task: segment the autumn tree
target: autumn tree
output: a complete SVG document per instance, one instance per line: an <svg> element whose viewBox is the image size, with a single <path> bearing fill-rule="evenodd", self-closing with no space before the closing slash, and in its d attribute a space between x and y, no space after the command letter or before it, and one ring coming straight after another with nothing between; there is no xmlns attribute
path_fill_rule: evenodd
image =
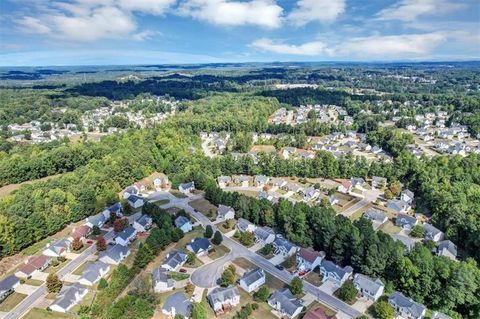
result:
<svg viewBox="0 0 480 319"><path fill-rule="evenodd" d="M75 251L79 251L83 246L83 243L79 237L76 237L72 240L71 245L71 250Z"/></svg>
<svg viewBox="0 0 480 319"><path fill-rule="evenodd" d="M52 273L48 275L46 281L47 291L50 293L59 293L63 285L56 274Z"/></svg>
<svg viewBox="0 0 480 319"><path fill-rule="evenodd" d="M99 236L97 240L96 247L97 247L97 251L105 251L107 248L107 243L104 237L103 236Z"/></svg>

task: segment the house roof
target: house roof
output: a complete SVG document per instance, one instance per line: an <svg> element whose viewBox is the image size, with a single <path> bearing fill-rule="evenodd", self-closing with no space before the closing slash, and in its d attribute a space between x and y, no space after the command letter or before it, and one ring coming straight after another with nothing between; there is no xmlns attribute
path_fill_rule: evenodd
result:
<svg viewBox="0 0 480 319"><path fill-rule="evenodd" d="M245 175L237 175L239 176L235 176L234 179L235 183L240 183L245 181L249 181L249 177Z"/></svg>
<svg viewBox="0 0 480 319"><path fill-rule="evenodd" d="M257 227L254 231L254 236L262 240L266 240L270 235L275 235L274 231L270 228L265 226L263 227Z"/></svg>
<svg viewBox="0 0 480 319"><path fill-rule="evenodd" d="M153 270L152 275L154 285L155 285L160 282L167 283L168 286L174 285L173 284L172 280L169 279L167 274L167 270L163 268L159 267Z"/></svg>
<svg viewBox="0 0 480 319"><path fill-rule="evenodd" d="M184 253L180 251L176 250L169 253L165 259L162 265L168 265L172 268L175 268L183 263L187 260L187 254Z"/></svg>
<svg viewBox="0 0 480 319"><path fill-rule="evenodd" d="M265 273L262 268L258 268L253 270L252 270L245 273L244 274L240 279L241 280L243 280L246 284L248 286L262 278L265 277Z"/></svg>
<svg viewBox="0 0 480 319"><path fill-rule="evenodd" d="M379 279L373 279L367 276L360 274L356 274L354 278L354 284L366 291L373 293L371 294L376 294L381 290L384 285Z"/></svg>
<svg viewBox="0 0 480 319"><path fill-rule="evenodd" d="M321 264L321 268L323 268L326 272L331 273L335 273L339 276L338 277L342 278L347 274L351 274L353 271L352 267L350 266L343 267L343 268L337 265L331 261L324 259L323 259Z"/></svg>
<svg viewBox="0 0 480 319"><path fill-rule="evenodd" d="M354 187L357 185L363 185L365 182L366 181L362 178L353 178L352 177L351 182Z"/></svg>
<svg viewBox="0 0 480 319"><path fill-rule="evenodd" d="M311 263L315 261L318 257L323 258L325 257L325 253L323 252L319 252L312 249L303 248L303 246L297 253L298 256L307 261Z"/></svg>
<svg viewBox="0 0 480 319"><path fill-rule="evenodd" d="M343 186L343 187L347 189L351 187L352 186L352 182L348 180L344 181L340 184Z"/></svg>
<svg viewBox="0 0 480 319"><path fill-rule="evenodd" d="M74 228L72 234L70 235L74 238L80 238L85 237L90 233L91 229L88 225L83 225Z"/></svg>
<svg viewBox="0 0 480 319"><path fill-rule="evenodd" d="M231 181L231 177L229 176L219 176L217 179L218 183L219 182L227 183Z"/></svg>
<svg viewBox="0 0 480 319"><path fill-rule="evenodd" d="M107 251L100 252L99 257L101 258L105 256L107 256L113 260L117 262L119 262L127 255L129 251L128 247L117 244L112 247L106 250Z"/></svg>
<svg viewBox="0 0 480 319"><path fill-rule="evenodd" d="M192 303L186 298L185 294L180 292L177 292L172 295L171 295L166 299L165 303L162 308L164 310L172 314L172 310L175 309L175 314L179 314L186 318L190 317L192 307Z"/></svg>
<svg viewBox="0 0 480 319"><path fill-rule="evenodd" d="M434 312L433 313L431 319L451 319L451 317L442 313L436 311Z"/></svg>
<svg viewBox="0 0 480 319"><path fill-rule="evenodd" d="M297 299L295 297L288 288L277 289L269 298L269 303L274 304L280 304L281 309L287 314L291 317L297 310L299 308L303 308L303 304Z"/></svg>
<svg viewBox="0 0 480 319"><path fill-rule="evenodd" d="M336 317L335 315L331 316L327 316L322 308L315 308L317 309L312 309L306 313L303 319L336 319Z"/></svg>
<svg viewBox="0 0 480 319"><path fill-rule="evenodd" d="M77 295L81 295L85 293L87 289L83 286L77 283L74 284L69 286L63 286L57 298L52 304L52 305L56 305L63 309L68 309L74 305L77 301Z"/></svg>
<svg viewBox="0 0 480 319"><path fill-rule="evenodd" d="M401 195L405 195L412 199L414 198L414 193L411 191L407 189L403 190L401 193Z"/></svg>
<svg viewBox="0 0 480 319"><path fill-rule="evenodd" d="M133 194L128 197L128 202L131 204L133 204L139 201L143 201L142 202L145 200L141 197L136 195L134 195Z"/></svg>
<svg viewBox="0 0 480 319"><path fill-rule="evenodd" d="M26 264L19 268L19 271L26 275L31 275L34 271L38 270L32 265L27 263L28 264Z"/></svg>
<svg viewBox="0 0 480 319"><path fill-rule="evenodd" d="M186 224L187 223L191 222L190 221L187 217L183 216L179 216L175 219L174 223L177 228L179 228Z"/></svg>
<svg viewBox="0 0 480 319"><path fill-rule="evenodd" d="M450 254L456 257L457 255L457 247L454 243L449 240L444 240L439 242L438 249L440 253L440 255L443 255L443 250L447 250Z"/></svg>
<svg viewBox="0 0 480 319"><path fill-rule="evenodd" d="M152 218L150 216L146 215L142 215L139 219L136 220L136 224L137 223L144 227L146 226L152 222Z"/></svg>
<svg viewBox="0 0 480 319"><path fill-rule="evenodd" d="M365 218L373 221L382 222L385 220L386 216L384 213L379 210L371 208L372 209L367 210L363 216Z"/></svg>
<svg viewBox="0 0 480 319"><path fill-rule="evenodd" d="M123 208L121 203L120 202L116 202L116 203L106 208L108 210L113 213L117 213L121 211Z"/></svg>
<svg viewBox="0 0 480 319"><path fill-rule="evenodd" d="M180 186L182 189L187 189L194 188L194 182L192 181L190 182L186 183L181 183Z"/></svg>
<svg viewBox="0 0 480 319"><path fill-rule="evenodd" d="M394 199L395 200L390 200L387 205L387 207L392 209L398 212L402 211L405 207L408 207L408 203L402 200Z"/></svg>
<svg viewBox="0 0 480 319"><path fill-rule="evenodd" d="M417 219L414 217L409 215L403 214L399 214L396 219L396 225L402 225L400 226L407 225L414 225L417 223Z"/></svg>
<svg viewBox="0 0 480 319"><path fill-rule="evenodd" d="M239 218L237 222L237 227L243 232L247 230L250 225L255 226L254 224L243 218Z"/></svg>
<svg viewBox="0 0 480 319"><path fill-rule="evenodd" d="M223 205L219 205L218 209L217 211L219 216L224 216L231 211L235 212L234 211L234 209L232 207Z"/></svg>
<svg viewBox="0 0 480 319"><path fill-rule="evenodd" d="M14 288L14 286L15 286L20 283L19 279L13 275L11 275L7 277L0 281L0 294L2 294Z"/></svg>
<svg viewBox="0 0 480 319"><path fill-rule="evenodd" d="M211 304L214 304L218 302L223 304L225 302L235 297L240 296L238 289L234 286L226 288L224 288L220 287L213 289L207 297Z"/></svg>
<svg viewBox="0 0 480 319"><path fill-rule="evenodd" d="M93 225L100 226L100 224L103 224L106 220L105 216L101 213L88 217L87 218L87 222L91 223Z"/></svg>
<svg viewBox="0 0 480 319"><path fill-rule="evenodd" d="M203 250L208 250L208 249L211 245L208 239L206 238L194 238L189 244L192 250L196 253L197 253Z"/></svg>
<svg viewBox="0 0 480 319"><path fill-rule="evenodd" d="M262 183L264 184L268 182L269 179L270 178L264 175L256 175L254 179L256 183Z"/></svg>
<svg viewBox="0 0 480 319"><path fill-rule="evenodd" d="M372 179L374 181L377 183L386 183L387 179L385 177L373 176Z"/></svg>
<svg viewBox="0 0 480 319"><path fill-rule="evenodd" d="M118 234L119 235L117 236L126 241L127 240L131 238L136 232L135 228L131 226L126 227L123 231Z"/></svg>
<svg viewBox="0 0 480 319"><path fill-rule="evenodd" d="M27 263L31 265L37 269L40 269L47 265L50 262L51 258L51 257L43 255L38 255L40 256L34 256L30 258L29 259Z"/></svg>
<svg viewBox="0 0 480 319"><path fill-rule="evenodd" d="M47 248L53 251L58 254L60 254L66 250L67 250L70 245L70 241L68 239L64 238L61 239L56 241L50 244Z"/></svg>
<svg viewBox="0 0 480 319"><path fill-rule="evenodd" d="M426 222L423 226L423 228L425 232L426 235L432 236L432 237L442 233L442 231L441 231L432 225L427 223Z"/></svg>
<svg viewBox="0 0 480 319"><path fill-rule="evenodd" d="M273 245L276 247L285 249L286 251L290 251L291 249L295 247L295 245L288 240L283 237L284 236L279 235L278 234L273 242Z"/></svg>
<svg viewBox="0 0 480 319"><path fill-rule="evenodd" d="M109 267L107 264L101 261L97 261L88 264L82 274L81 278L85 279L90 282L93 282L97 280L100 276L101 275L101 271L106 271Z"/></svg>
<svg viewBox="0 0 480 319"><path fill-rule="evenodd" d="M412 299L408 298L400 292L395 291L390 295L389 300L389 302L399 307L408 309L411 314L416 317L420 317L426 309L426 307L412 300Z"/></svg>

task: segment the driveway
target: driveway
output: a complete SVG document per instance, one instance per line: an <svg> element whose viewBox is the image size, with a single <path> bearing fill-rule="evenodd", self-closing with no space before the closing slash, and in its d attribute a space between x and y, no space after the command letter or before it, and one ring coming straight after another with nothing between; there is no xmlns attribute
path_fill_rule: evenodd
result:
<svg viewBox="0 0 480 319"><path fill-rule="evenodd" d="M355 309L363 313L364 312L373 304L373 301L368 300L365 298L360 298L351 306Z"/></svg>
<svg viewBox="0 0 480 319"><path fill-rule="evenodd" d="M273 264L273 265L277 265L282 263L285 259L286 258L282 255L276 255L270 259L269 258L269 262Z"/></svg>
<svg viewBox="0 0 480 319"><path fill-rule="evenodd" d="M49 274L44 272L35 271L32 275L32 279L43 281L46 281L46 277L47 278Z"/></svg>
<svg viewBox="0 0 480 319"><path fill-rule="evenodd" d="M331 295L333 295L333 294L339 287L337 284L332 281L328 279L318 288L322 291Z"/></svg>
<svg viewBox="0 0 480 319"><path fill-rule="evenodd" d="M22 284L15 288L15 292L22 294L29 295L33 293L34 291L38 289L38 286L34 286L25 284Z"/></svg>
<svg viewBox="0 0 480 319"><path fill-rule="evenodd" d="M64 281L74 283L79 281L77 280L79 280L81 276L80 275L68 274L63 278Z"/></svg>

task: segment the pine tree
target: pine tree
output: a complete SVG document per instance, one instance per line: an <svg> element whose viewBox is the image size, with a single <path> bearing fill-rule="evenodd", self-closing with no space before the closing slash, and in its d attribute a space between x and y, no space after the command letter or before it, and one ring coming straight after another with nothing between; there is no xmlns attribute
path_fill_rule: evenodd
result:
<svg viewBox="0 0 480 319"><path fill-rule="evenodd" d="M211 238L213 234L213 229L211 225L207 225L205 231L205 237L207 238Z"/></svg>
<svg viewBox="0 0 480 319"><path fill-rule="evenodd" d="M217 230L214 235L213 240L212 238L212 243L218 246L219 245L222 243L223 239L223 237L221 233Z"/></svg>

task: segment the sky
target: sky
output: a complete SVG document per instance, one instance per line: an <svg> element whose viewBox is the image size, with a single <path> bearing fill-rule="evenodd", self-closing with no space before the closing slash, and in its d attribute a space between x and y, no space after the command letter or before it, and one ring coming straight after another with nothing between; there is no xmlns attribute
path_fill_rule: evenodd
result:
<svg viewBox="0 0 480 319"><path fill-rule="evenodd" d="M228 62L320 61L455 61L480 59L480 1L474 0L219 0L0 0L0 66L106 65L129 64L181 64Z"/></svg>

